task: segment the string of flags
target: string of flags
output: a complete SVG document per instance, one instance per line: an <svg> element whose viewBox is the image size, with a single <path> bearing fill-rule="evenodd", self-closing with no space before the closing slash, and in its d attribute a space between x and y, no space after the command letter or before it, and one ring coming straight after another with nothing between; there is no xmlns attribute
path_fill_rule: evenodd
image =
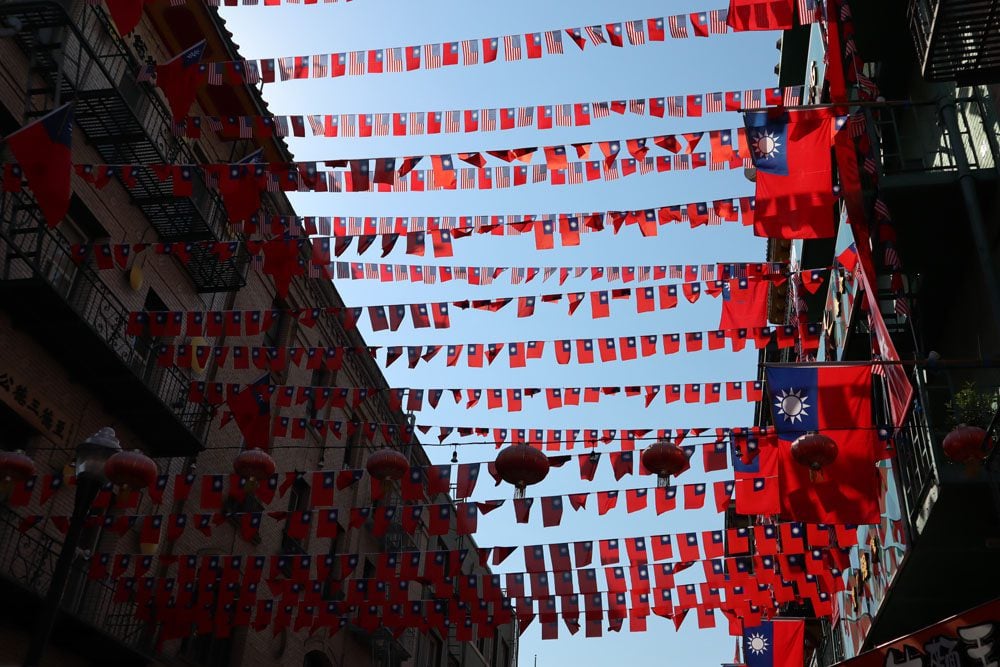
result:
<svg viewBox="0 0 1000 667"><path fill-rule="evenodd" d="M209 362L236 370L282 371L291 366L309 369L341 370L348 355L366 355L380 360L386 368L405 356L409 368L415 368L420 362L429 363L443 351L447 367L457 367L463 359L469 368L480 368L492 365L506 349L508 366L513 369L527 367L529 361L543 359L537 345L529 346L530 341L490 343L458 343L445 345L407 346L394 345L357 347L303 347L182 344L157 344L154 351L157 365L161 367L206 368ZM559 339L544 341L552 344L555 361L561 365L570 364L575 350L578 363L626 361L683 351L721 350L730 345L738 351L750 340L758 350L774 342L779 349L793 348L799 343L812 350L816 342L809 338L801 339L796 325L781 326L680 333L652 334L589 339ZM587 356L587 350L600 352Z"/></svg>
<svg viewBox="0 0 1000 667"><path fill-rule="evenodd" d="M541 131L558 127L585 127L597 120L627 114L656 118L673 117L692 117L773 106L799 106L803 98L804 86L787 86L620 100L581 102L557 104L456 110L325 114L202 116L187 116L174 124L174 134L199 139L204 131L216 132L225 139L284 137L348 137L353 138L461 133L483 133L530 127Z"/></svg>

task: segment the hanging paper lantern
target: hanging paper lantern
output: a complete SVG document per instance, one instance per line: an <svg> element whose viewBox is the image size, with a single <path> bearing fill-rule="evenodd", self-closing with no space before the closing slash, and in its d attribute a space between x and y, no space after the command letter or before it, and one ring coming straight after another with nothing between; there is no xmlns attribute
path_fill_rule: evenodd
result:
<svg viewBox="0 0 1000 667"><path fill-rule="evenodd" d="M981 462L989 455L993 448L992 438L988 434L986 430L980 427L961 424L944 437L942 445L945 454L952 462L973 466Z"/></svg>
<svg viewBox="0 0 1000 667"><path fill-rule="evenodd" d="M104 468L104 475L111 482L119 487L121 500L126 501L130 491L144 489L154 484L158 473L156 463L150 458L140 451L134 450L122 450L111 456L106 462Z"/></svg>
<svg viewBox="0 0 1000 667"><path fill-rule="evenodd" d="M261 480L265 480L269 478L275 473L276 465L272 457L260 449L255 448L242 451L234 460L233 467L235 473L246 480L245 490L252 492Z"/></svg>
<svg viewBox="0 0 1000 667"><path fill-rule="evenodd" d="M647 470L658 475L659 485L665 485L668 481L670 476L676 476L689 467L689 462L687 454L681 447L666 440L659 440L643 451L641 457L641 464Z"/></svg>
<svg viewBox="0 0 1000 667"><path fill-rule="evenodd" d="M830 465L837 457L839 451L836 443L833 439L819 433L811 432L801 436L794 441L791 446L791 453L794 460L801 465L806 466L810 471L810 479L816 479L821 477L823 467Z"/></svg>
<svg viewBox="0 0 1000 667"><path fill-rule="evenodd" d="M547 476L550 465L547 457L540 451L528 445L522 444L516 444L503 449L498 455L495 462L495 468L501 479L515 486L515 497L523 497L526 486L538 483Z"/></svg>
<svg viewBox="0 0 1000 667"><path fill-rule="evenodd" d="M0 451L0 494L6 495L15 484L29 479L36 475L36 468L33 460L21 451Z"/></svg>
<svg viewBox="0 0 1000 667"><path fill-rule="evenodd" d="M371 477L380 481L397 480L405 476L409 470L409 464L405 456L400 452L386 447L382 447L367 458L366 469Z"/></svg>

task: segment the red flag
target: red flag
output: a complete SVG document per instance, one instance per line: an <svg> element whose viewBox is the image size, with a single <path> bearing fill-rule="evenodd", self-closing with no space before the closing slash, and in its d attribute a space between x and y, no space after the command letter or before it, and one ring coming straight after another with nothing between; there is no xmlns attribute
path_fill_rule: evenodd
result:
<svg viewBox="0 0 1000 667"><path fill-rule="evenodd" d="M793 27L793 8L794 0L731 0L726 21L729 27L736 31L785 30Z"/></svg>
<svg viewBox="0 0 1000 667"><path fill-rule="evenodd" d="M732 329L758 327L767 326L767 299L770 282L765 280L754 280L750 281L745 278L726 282L723 289L723 300L722 311L719 329Z"/></svg>
<svg viewBox="0 0 1000 667"><path fill-rule="evenodd" d="M20 167L38 203L40 209L50 227L55 227L66 216L71 196L71 177L73 169L71 157L71 143L73 120L72 107L66 104L9 135L5 139Z"/></svg>
<svg viewBox="0 0 1000 667"><path fill-rule="evenodd" d="M847 524L879 523L879 477L875 466L877 441L872 420L872 372L870 366L836 366L804 367L767 368L767 384L779 441L777 462L780 485L781 517L810 523ZM807 432L818 432L833 439L837 447L837 457L816 475L808 467L796 462L791 455L791 443Z"/></svg>
<svg viewBox="0 0 1000 667"><path fill-rule="evenodd" d="M764 111L748 112L745 117L747 134L756 168L756 199L754 219L755 235L787 239L833 237L835 231L833 209L835 198L833 191L831 150L835 131L833 110L828 109L778 112Z"/></svg>
<svg viewBox="0 0 1000 667"><path fill-rule="evenodd" d="M178 122L186 116L197 95L199 86L206 80L205 73L200 66L200 62L206 48L206 41L202 40L184 51L166 63L156 66L156 84L162 90L170 105L174 121Z"/></svg>

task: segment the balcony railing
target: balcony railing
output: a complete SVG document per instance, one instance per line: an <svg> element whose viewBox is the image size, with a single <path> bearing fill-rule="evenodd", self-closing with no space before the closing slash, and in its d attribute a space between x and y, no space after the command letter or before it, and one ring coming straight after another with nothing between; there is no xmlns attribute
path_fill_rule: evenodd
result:
<svg viewBox="0 0 1000 667"><path fill-rule="evenodd" d="M16 19L21 27L14 39L29 59L28 88L29 115L41 115L55 102L73 101L75 121L106 164L203 163L188 144L172 135L172 115L151 84L135 81L141 64L114 28L102 8L80 2L73 16L59 0L40 0L36 2L0 2L0 17ZM136 173L134 185L127 186L132 198L164 241L191 240L238 240L227 228L227 216L219 195L196 173L191 197L174 197L170 182L162 182L144 168ZM186 267L198 291L226 291L243 287L248 258L244 247L235 257L222 263L203 246L196 245Z"/></svg>
<svg viewBox="0 0 1000 667"><path fill-rule="evenodd" d="M976 89L969 95L950 100L868 107L866 112L872 145L876 147L876 156L883 176L894 177L918 174L937 174L947 178L954 177L958 171L955 150L963 151L973 172L995 171L1000 160L1000 146L997 138L1000 134L1000 127L992 110L992 103L985 89ZM940 121L941 104L954 104L959 128L959 136L952 136Z"/></svg>
<svg viewBox="0 0 1000 667"><path fill-rule="evenodd" d="M1000 82L1000 0L910 0L908 12L911 33L924 78L933 81L957 81L961 84L975 84Z"/></svg>
<svg viewBox="0 0 1000 667"><path fill-rule="evenodd" d="M73 566L61 604L62 611L95 631L141 655L151 654L151 638L148 627L134 617L134 604L115 601L115 584L105 581L96 581L88 577L86 561L80 560ZM47 592L61 545L49 536L34 528L24 533L18 530L18 516L4 508L0 513L0 577L30 595L42 598ZM102 656L109 663L113 661L107 656Z"/></svg>
<svg viewBox="0 0 1000 667"><path fill-rule="evenodd" d="M204 409L193 409L187 398L190 379L177 367L160 368L150 346L138 345L136 337L125 334L129 310L90 267L78 265L72 259L68 243L57 231L49 229L39 217L36 206L26 193L0 193L0 278L0 282L14 284L23 281L43 281L106 347L159 401L161 409L169 413L185 431L192 449L199 445L211 418ZM72 355L83 356L87 350L72 350ZM42 304L25 304L21 306L40 308ZM70 341L63 338L61 346L69 345Z"/></svg>

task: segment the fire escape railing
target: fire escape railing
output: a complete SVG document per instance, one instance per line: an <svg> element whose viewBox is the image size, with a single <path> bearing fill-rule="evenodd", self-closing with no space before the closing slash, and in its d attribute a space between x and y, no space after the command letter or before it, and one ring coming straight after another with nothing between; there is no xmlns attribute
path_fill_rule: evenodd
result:
<svg viewBox="0 0 1000 667"><path fill-rule="evenodd" d="M60 607L63 611L139 654L148 655L152 652L150 629L135 617L135 606L129 602L115 601L115 583L89 579L85 560L78 560L73 569ZM31 594L42 597L46 594L61 544L35 527L24 533L18 529L18 516L9 510L3 508L0 512L0 577Z"/></svg>
<svg viewBox="0 0 1000 667"><path fill-rule="evenodd" d="M38 279L45 281L109 348L161 401L164 409L173 414L196 439L201 439L210 421L210 415L203 409L193 409L187 398L190 379L177 367L159 368L152 350L136 344L136 338L125 333L129 310L90 267L78 265L74 262L67 242L58 232L47 228L32 200L23 193L0 193L0 280L7 281Z"/></svg>
<svg viewBox="0 0 1000 667"><path fill-rule="evenodd" d="M962 84L980 84L1000 81L1000 0L910 0L908 11L909 26L924 78L931 81L956 81Z"/></svg>
<svg viewBox="0 0 1000 667"><path fill-rule="evenodd" d="M201 163L187 142L173 135L171 113L150 83L136 81L141 64L99 7L81 2L74 16L57 0L41 0L37 2L0 2L0 17L17 20L20 29L14 40L29 59L27 115L38 116L56 103L72 102L77 123L106 164ZM208 187L199 173L195 175L191 197L174 197L170 181L162 182L146 169L137 172L134 185L124 184L137 208L141 209L163 241L239 240L227 227L227 216L219 195ZM235 258L222 262L202 246L195 245L186 268L199 292L236 290L244 285L248 258L243 244Z"/></svg>

